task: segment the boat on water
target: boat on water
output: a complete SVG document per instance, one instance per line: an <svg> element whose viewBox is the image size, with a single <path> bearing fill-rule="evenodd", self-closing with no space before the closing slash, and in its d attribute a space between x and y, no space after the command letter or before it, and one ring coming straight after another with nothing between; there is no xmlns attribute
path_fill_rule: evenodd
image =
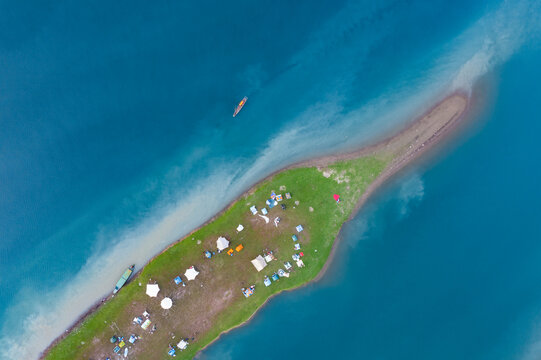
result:
<svg viewBox="0 0 541 360"><path fill-rule="evenodd" d="M248 98L248 97L245 96L239 103L235 109L233 116L234 117L239 113L245 104Z"/></svg>
<svg viewBox="0 0 541 360"><path fill-rule="evenodd" d="M131 276L133 272L134 268L135 265L131 265L123 274L116 284L113 294L116 294L125 284Z"/></svg>

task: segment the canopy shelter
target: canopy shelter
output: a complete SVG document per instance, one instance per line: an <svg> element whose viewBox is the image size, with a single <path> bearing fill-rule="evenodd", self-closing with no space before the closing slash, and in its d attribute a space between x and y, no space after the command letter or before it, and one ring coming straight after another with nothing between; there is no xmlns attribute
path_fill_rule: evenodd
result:
<svg viewBox="0 0 541 360"><path fill-rule="evenodd" d="M189 343L184 340L181 340L177 345L177 347L181 350L185 350L187 348L188 344Z"/></svg>
<svg viewBox="0 0 541 360"><path fill-rule="evenodd" d="M156 297L160 290L158 284L147 284L146 290L146 294L151 297Z"/></svg>
<svg viewBox="0 0 541 360"><path fill-rule="evenodd" d="M225 249L229 246L229 242L225 237L221 237L221 236L216 240L218 250L221 251Z"/></svg>
<svg viewBox="0 0 541 360"><path fill-rule="evenodd" d="M194 280L197 276L199 273L199 272L195 270L194 266L192 266L186 270L185 274L184 274L188 281L189 280Z"/></svg>
<svg viewBox="0 0 541 360"><path fill-rule="evenodd" d="M165 297L161 302L160 304L163 309L170 309L172 306L172 301L169 297Z"/></svg>
<svg viewBox="0 0 541 360"><path fill-rule="evenodd" d="M254 265L254 266L258 272L260 271L267 266L267 264L264 258L260 255L257 256L259 257L257 257L250 262Z"/></svg>

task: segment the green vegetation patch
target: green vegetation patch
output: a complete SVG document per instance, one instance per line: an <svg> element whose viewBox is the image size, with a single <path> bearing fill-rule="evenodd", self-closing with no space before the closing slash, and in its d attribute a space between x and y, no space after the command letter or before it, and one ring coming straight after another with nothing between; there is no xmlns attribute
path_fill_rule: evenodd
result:
<svg viewBox="0 0 541 360"><path fill-rule="evenodd" d="M139 359L166 359L169 346L187 337L190 346L184 351L177 351L177 358L189 359L223 332L245 322L271 295L303 285L317 276L327 260L334 241L342 225L350 216L361 196L386 166L390 160L372 156L342 161L321 169L313 167L286 170L261 183L254 192L241 198L218 218L173 246L155 258L112 299L102 306L49 352L47 359L98 359L113 355L113 345L109 341L112 335L128 337L132 334L142 337L129 348L129 354ZM260 215L252 215L249 209L253 204L261 211L272 190L285 199L266 214L270 221L268 225ZM270 276L279 269L283 269L287 260L293 265L288 277L283 277L266 288L263 283L264 275ZM157 328L152 335L131 321L146 310L150 313L150 319ZM216 241L219 236L225 236L234 250L240 243L244 247L240 252L234 251L233 256L216 252ZM270 262L261 272L257 272L250 260L271 250L276 260ZM144 293L147 282L157 282L161 290L157 298L150 298ZM194 281L187 281L183 274L193 264L200 273ZM161 309L160 301L165 295L173 299L173 307L168 310ZM302 259L306 267L298 268L292 258L292 254L304 253ZM255 284L255 294L246 299L241 289ZM175 285L173 278L180 274L187 286ZM301 250L294 250L293 234L297 235ZM217 253L210 259L206 259L203 254L206 249ZM241 223L245 229L237 234L236 227ZM299 233L294 228L300 224L305 229ZM282 219L276 227L273 221L277 216ZM334 194L340 195L340 204L333 199ZM284 197L287 191L292 195L291 200ZM286 205L286 210L281 209L281 204Z"/></svg>

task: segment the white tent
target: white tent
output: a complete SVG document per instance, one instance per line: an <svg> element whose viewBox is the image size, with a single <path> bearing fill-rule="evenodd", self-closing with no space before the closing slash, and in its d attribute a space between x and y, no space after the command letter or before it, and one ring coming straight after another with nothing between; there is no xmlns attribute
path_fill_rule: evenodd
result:
<svg viewBox="0 0 541 360"><path fill-rule="evenodd" d="M224 237L219 237L217 241L216 240L218 250L221 251L225 249L229 246L229 241Z"/></svg>
<svg viewBox="0 0 541 360"><path fill-rule="evenodd" d="M258 272L265 268L267 264L264 258L260 255L253 260L251 262L254 266Z"/></svg>
<svg viewBox="0 0 541 360"><path fill-rule="evenodd" d="M146 290L146 294L151 297L156 297L160 290L158 284L147 284Z"/></svg>
<svg viewBox="0 0 541 360"><path fill-rule="evenodd" d="M177 344L177 347L181 350L183 350L187 348L188 344L186 341L182 340Z"/></svg>
<svg viewBox="0 0 541 360"><path fill-rule="evenodd" d="M165 297L161 302L161 304L160 304L163 309L170 309L172 306L172 301L169 297Z"/></svg>
<svg viewBox="0 0 541 360"><path fill-rule="evenodd" d="M236 232L241 232L244 228L245 227L241 224L239 224L236 230L238 231Z"/></svg>
<svg viewBox="0 0 541 360"><path fill-rule="evenodd" d="M195 270L194 266L188 268L184 274L188 281L189 280L194 280L199 273L199 272Z"/></svg>

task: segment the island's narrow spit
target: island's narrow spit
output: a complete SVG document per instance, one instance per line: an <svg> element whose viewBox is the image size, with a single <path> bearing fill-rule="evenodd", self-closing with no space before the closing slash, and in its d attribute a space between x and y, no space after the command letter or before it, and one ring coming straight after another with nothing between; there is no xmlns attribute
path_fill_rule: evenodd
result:
<svg viewBox="0 0 541 360"><path fill-rule="evenodd" d="M179 359L189 359L225 332L244 323L274 294L299 287L321 276L330 260L335 241L343 224L354 215L373 191L390 176L405 166L450 132L463 116L468 106L468 99L459 93L446 98L404 130L382 142L354 153L321 158L294 165L273 174L255 186L206 224L179 241L154 258L112 298L78 322L65 337L57 340L41 357L47 359L112 359L125 354L127 358L148 359L166 359L174 353ZM148 284L158 284L159 292L151 297L146 292Z"/></svg>

